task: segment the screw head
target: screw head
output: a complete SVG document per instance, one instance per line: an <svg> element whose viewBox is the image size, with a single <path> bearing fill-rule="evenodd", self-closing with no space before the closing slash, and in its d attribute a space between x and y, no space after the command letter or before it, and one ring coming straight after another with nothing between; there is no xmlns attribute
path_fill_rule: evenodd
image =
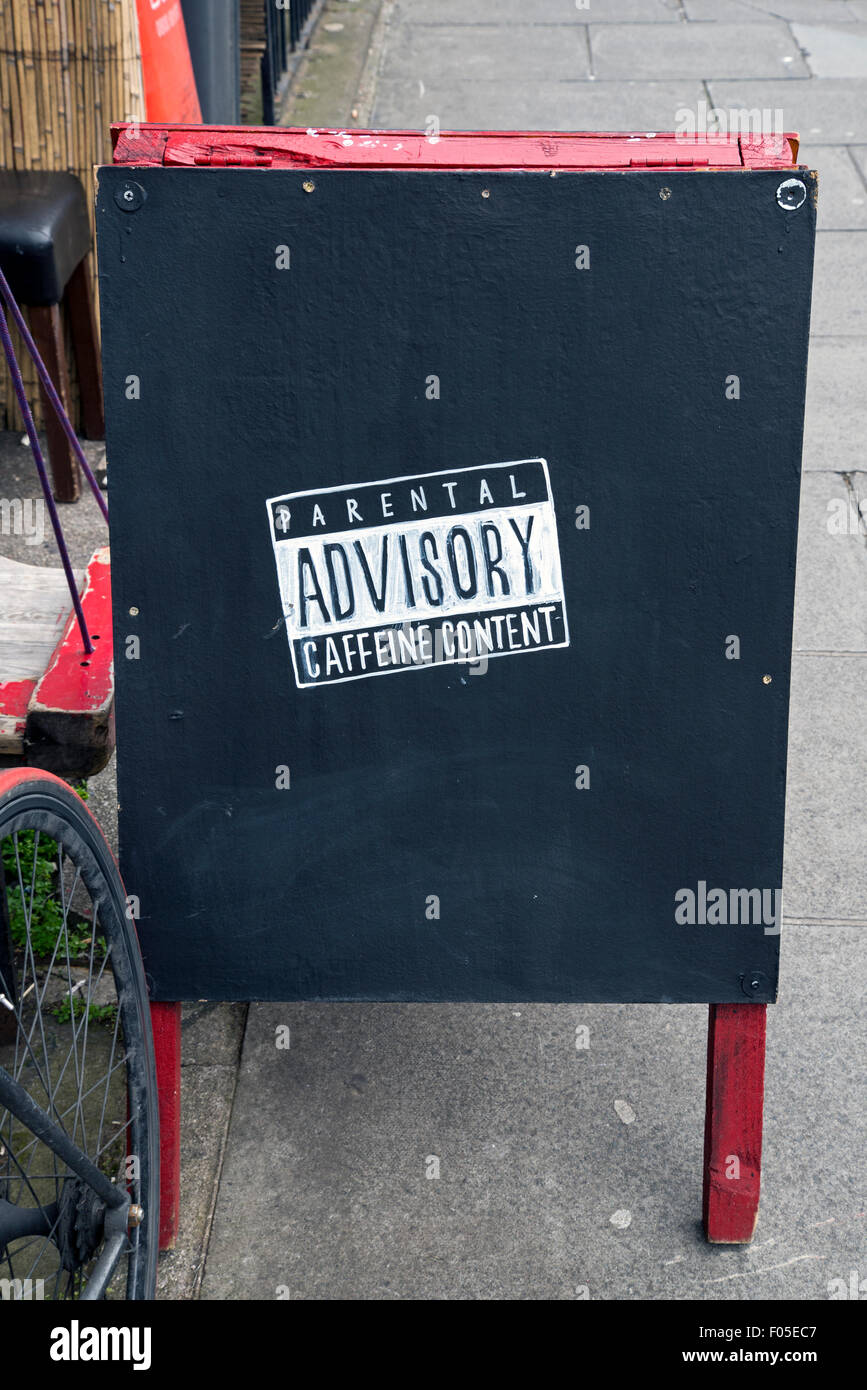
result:
<svg viewBox="0 0 867 1390"><path fill-rule="evenodd" d="M781 208L786 211L794 211L800 208L807 198L807 188L803 181L797 178L790 178L782 182L776 190L776 201Z"/></svg>
<svg viewBox="0 0 867 1390"><path fill-rule="evenodd" d="M483 189L481 192L481 196L486 199L490 197L490 189Z"/></svg>
<svg viewBox="0 0 867 1390"><path fill-rule="evenodd" d="M139 616L139 608L134 606L135 607L130 607L129 612L130 616Z"/></svg>
<svg viewBox="0 0 867 1390"><path fill-rule="evenodd" d="M667 187L660 188L659 195L660 199L664 201L668 200L671 196L671 189Z"/></svg>
<svg viewBox="0 0 867 1390"><path fill-rule="evenodd" d="M133 181L124 181L116 191L114 197L116 204L123 212L132 213L140 209L146 200L147 196L146 190L138 183Z"/></svg>
<svg viewBox="0 0 867 1390"><path fill-rule="evenodd" d="M131 1227L137 1227L143 1222L145 1214L143 1206L136 1204L131 1204L128 1210L128 1225Z"/></svg>
<svg viewBox="0 0 867 1390"><path fill-rule="evenodd" d="M304 192L309 194L313 192L315 188L315 183L311 180L305 180L302 185Z"/></svg>
<svg viewBox="0 0 867 1390"><path fill-rule="evenodd" d="M753 970L744 974L741 978L741 988L748 997L769 993L769 981L765 973L757 970Z"/></svg>
<svg viewBox="0 0 867 1390"><path fill-rule="evenodd" d="M772 682L772 677L769 673L762 676L763 684L768 685Z"/></svg>

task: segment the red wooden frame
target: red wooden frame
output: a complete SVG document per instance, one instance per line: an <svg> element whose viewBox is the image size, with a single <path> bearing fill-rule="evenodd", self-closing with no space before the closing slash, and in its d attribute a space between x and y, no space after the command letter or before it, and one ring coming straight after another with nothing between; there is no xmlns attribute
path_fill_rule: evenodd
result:
<svg viewBox="0 0 867 1390"><path fill-rule="evenodd" d="M111 126L115 165L210 166L446 170L469 169L531 169L555 171L693 169L793 168L797 157L800 138L795 134L740 135L648 133L483 132L443 132L434 137L415 131L350 130L134 124Z"/></svg>
<svg viewBox="0 0 867 1390"><path fill-rule="evenodd" d="M797 167L798 135L678 135L671 133L442 132L435 137L412 131L300 129L153 124L112 126L114 164L132 166L442 170L545 170L549 171L612 170L674 174L687 169L735 170ZM710 1004L703 1214L707 1240L716 1243L742 1243L751 1240L758 1212L761 1149L766 1006L756 1004ZM180 1152L180 1004L152 1005L160 1098L162 1194L160 1230L161 1249L173 1245L178 1228Z"/></svg>

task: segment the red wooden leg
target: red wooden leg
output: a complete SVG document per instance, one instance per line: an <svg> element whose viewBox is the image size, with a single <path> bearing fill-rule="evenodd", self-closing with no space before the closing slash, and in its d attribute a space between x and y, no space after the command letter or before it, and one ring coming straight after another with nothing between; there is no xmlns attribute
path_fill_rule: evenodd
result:
<svg viewBox="0 0 867 1390"><path fill-rule="evenodd" d="M747 1243L752 1239L758 1214L760 1188L766 1023L766 1004L710 1004L709 1017L704 1172L703 1219L706 1238L713 1243Z"/></svg>
<svg viewBox="0 0 867 1390"><path fill-rule="evenodd" d="M159 1250L171 1249L178 1235L180 1166L181 1021L181 1003L152 1002L150 1007L156 1059L160 1128L160 1203Z"/></svg>

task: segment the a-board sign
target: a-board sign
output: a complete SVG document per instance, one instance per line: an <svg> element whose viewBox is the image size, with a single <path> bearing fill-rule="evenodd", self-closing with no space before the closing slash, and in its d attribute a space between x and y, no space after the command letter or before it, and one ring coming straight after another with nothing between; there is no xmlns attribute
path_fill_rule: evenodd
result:
<svg viewBox="0 0 867 1390"><path fill-rule="evenodd" d="M368 138L372 167L339 137L332 167L265 154L268 139L305 142L297 133L144 133L137 163L99 171L98 215L114 594L121 864L156 998L763 1001L777 994L787 723L803 401L815 216L812 177L775 148L752 161L742 146L711 147L710 167L648 167L616 141L568 163L568 137L547 137L550 168L538 167L540 143L513 137L508 159L479 137L478 167L403 167L382 131Z"/></svg>

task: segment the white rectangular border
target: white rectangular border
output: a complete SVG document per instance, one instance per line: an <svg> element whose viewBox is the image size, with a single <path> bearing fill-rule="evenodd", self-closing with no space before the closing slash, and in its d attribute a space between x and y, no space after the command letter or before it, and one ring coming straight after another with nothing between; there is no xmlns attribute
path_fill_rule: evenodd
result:
<svg viewBox="0 0 867 1390"><path fill-rule="evenodd" d="M399 482L409 482L464 473L514 468L520 464L537 462L541 464L553 518L553 532L556 548L564 626L564 641L537 648L526 648L486 654L487 660L503 657L562 649L570 646L569 624L563 581L558 526L547 460L540 456L485 465L474 465L425 473L415 473L392 478L310 489L278 495L267 499L266 506L280 600L282 609L283 598L280 588L277 548L280 543L274 533L272 506L276 503L286 502L295 498L351 491L355 488L387 486ZM397 673L454 668L463 669L476 663L469 662L409 663L321 682L300 682L293 641L288 631L286 614L282 614L296 686L299 691L325 687ZM345 532L329 533L338 536L352 534L357 535L363 530L383 530L388 526L378 522L375 527L353 528ZM455 511L455 517L468 515Z"/></svg>

